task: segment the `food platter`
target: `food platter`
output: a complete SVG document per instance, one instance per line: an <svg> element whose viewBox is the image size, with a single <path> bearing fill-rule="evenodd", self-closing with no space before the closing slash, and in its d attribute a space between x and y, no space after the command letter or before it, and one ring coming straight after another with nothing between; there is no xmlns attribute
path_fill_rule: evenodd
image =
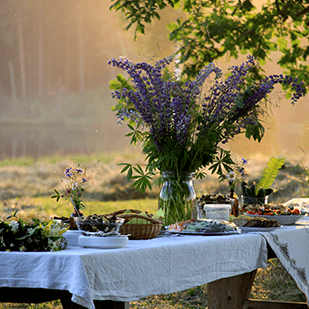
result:
<svg viewBox="0 0 309 309"><path fill-rule="evenodd" d="M268 215L258 215L245 213L250 217L261 217L270 220L275 220L282 225L292 225L304 217L304 215L278 215L274 216Z"/></svg>
<svg viewBox="0 0 309 309"><path fill-rule="evenodd" d="M178 222L167 227L167 232L175 234L190 235L212 236L219 235L225 235L240 234L241 230L234 224L223 220L199 219L201 220L191 221L190 220L186 221Z"/></svg>

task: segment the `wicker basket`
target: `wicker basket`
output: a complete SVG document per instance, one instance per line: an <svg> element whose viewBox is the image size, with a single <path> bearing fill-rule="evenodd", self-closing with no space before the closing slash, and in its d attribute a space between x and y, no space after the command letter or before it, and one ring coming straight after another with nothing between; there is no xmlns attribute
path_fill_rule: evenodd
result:
<svg viewBox="0 0 309 309"><path fill-rule="evenodd" d="M132 209L128 209L133 213L123 213L127 210L126 209L120 210L113 213L109 214L109 216L114 215L121 218L125 219L124 224L120 228L119 232L124 235L130 234L129 239L149 239L156 238L159 234L162 228L162 221L151 218L151 216L146 213L147 217L143 215L139 215L142 211ZM127 222L134 218L140 218L146 220L150 222L150 224L132 224Z"/></svg>

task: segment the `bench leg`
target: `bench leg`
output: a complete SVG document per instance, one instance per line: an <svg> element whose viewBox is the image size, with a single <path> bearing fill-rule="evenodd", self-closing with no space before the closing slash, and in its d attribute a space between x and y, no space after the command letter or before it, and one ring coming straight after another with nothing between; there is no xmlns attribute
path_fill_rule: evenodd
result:
<svg viewBox="0 0 309 309"><path fill-rule="evenodd" d="M306 303L302 302L293 302L281 301L263 300L259 300L247 299L249 300L245 300L244 304L243 309L308 309L308 305Z"/></svg>
<svg viewBox="0 0 309 309"><path fill-rule="evenodd" d="M108 300L104 301L100 301L96 300L94 301L95 307L97 309L129 309L129 302L121 302ZM77 303L72 302L70 297L66 297L61 299L61 302L63 309L84 309L86 308L82 306L77 304Z"/></svg>

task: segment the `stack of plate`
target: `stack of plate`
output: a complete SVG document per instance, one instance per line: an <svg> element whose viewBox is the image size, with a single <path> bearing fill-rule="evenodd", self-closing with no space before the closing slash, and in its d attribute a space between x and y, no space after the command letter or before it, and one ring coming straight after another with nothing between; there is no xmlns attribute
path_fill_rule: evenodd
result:
<svg viewBox="0 0 309 309"><path fill-rule="evenodd" d="M69 246L78 246L78 239L80 235L81 235L83 231L81 230L67 230L63 235L63 236L67 241Z"/></svg>
<svg viewBox="0 0 309 309"><path fill-rule="evenodd" d="M128 245L128 237L123 235L113 236L106 236L102 237L98 236L88 236L81 235L78 239L78 244L86 248L93 248L108 249L112 249L121 248L127 245Z"/></svg>

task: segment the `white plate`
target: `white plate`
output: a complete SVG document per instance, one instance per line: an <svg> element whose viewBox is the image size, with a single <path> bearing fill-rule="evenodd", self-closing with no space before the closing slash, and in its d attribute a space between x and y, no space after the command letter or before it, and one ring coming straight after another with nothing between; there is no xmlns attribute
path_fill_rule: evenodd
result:
<svg viewBox="0 0 309 309"><path fill-rule="evenodd" d="M269 232L279 229L283 228L282 227L282 226L280 227L270 227L266 228L260 227L240 227L241 231L246 232Z"/></svg>
<svg viewBox="0 0 309 309"><path fill-rule="evenodd" d="M304 215L279 215L275 216L265 215L257 215L249 214L245 213L250 217L262 217L269 220L275 220L282 225L292 225L304 217Z"/></svg>
<svg viewBox="0 0 309 309"><path fill-rule="evenodd" d="M214 232L208 231L204 232L188 231L176 231L170 230L167 232L174 234L192 235L209 236L225 235L229 235L240 234L241 231L238 229L239 230L235 230L223 232Z"/></svg>
<svg viewBox="0 0 309 309"><path fill-rule="evenodd" d="M108 236L104 237L92 236L86 236L80 235L78 241L79 245L88 248L113 249L120 248L121 248L127 245L128 243L128 237L126 236Z"/></svg>

